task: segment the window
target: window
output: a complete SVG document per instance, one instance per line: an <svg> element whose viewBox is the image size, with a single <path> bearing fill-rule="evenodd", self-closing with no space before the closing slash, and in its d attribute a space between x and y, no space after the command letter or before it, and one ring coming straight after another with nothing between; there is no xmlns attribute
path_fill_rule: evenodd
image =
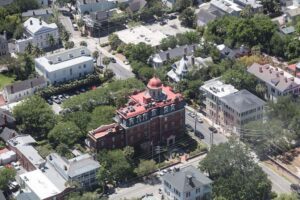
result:
<svg viewBox="0 0 300 200"><path fill-rule="evenodd" d="M134 124L134 120L135 119L131 118L129 120L129 125L133 125Z"/></svg>
<svg viewBox="0 0 300 200"><path fill-rule="evenodd" d="M138 124L140 121L141 123L141 115L139 115L136 117L137 119Z"/></svg>
<svg viewBox="0 0 300 200"><path fill-rule="evenodd" d="M186 195L187 198L190 197L190 192L187 192Z"/></svg>
<svg viewBox="0 0 300 200"><path fill-rule="evenodd" d="M77 67L80 69L81 69L81 66Z"/></svg>
<svg viewBox="0 0 300 200"><path fill-rule="evenodd" d="M152 117L156 115L157 111L156 109L153 109L151 112Z"/></svg>
<svg viewBox="0 0 300 200"><path fill-rule="evenodd" d="M171 107L171 111L174 111L175 109L175 104L172 104Z"/></svg>
<svg viewBox="0 0 300 200"><path fill-rule="evenodd" d="M85 65L84 63L83 68L86 68L86 64Z"/></svg>
<svg viewBox="0 0 300 200"><path fill-rule="evenodd" d="M85 51L83 50L81 50L81 55L84 55L85 53Z"/></svg>
<svg viewBox="0 0 300 200"><path fill-rule="evenodd" d="M196 190L196 194L200 193L201 189L200 191L200 188L197 188Z"/></svg>
<svg viewBox="0 0 300 200"><path fill-rule="evenodd" d="M164 113L167 113L169 108L170 107L166 106L164 108Z"/></svg>
<svg viewBox="0 0 300 200"><path fill-rule="evenodd" d="M147 120L148 118L148 113L144 113L143 116L143 120Z"/></svg>

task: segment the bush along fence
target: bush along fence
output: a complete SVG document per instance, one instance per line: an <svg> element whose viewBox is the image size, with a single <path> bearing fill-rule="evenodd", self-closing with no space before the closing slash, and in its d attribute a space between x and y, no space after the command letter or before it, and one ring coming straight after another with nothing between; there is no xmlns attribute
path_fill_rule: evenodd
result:
<svg viewBox="0 0 300 200"><path fill-rule="evenodd" d="M50 86L36 93L39 95L44 98L48 98L51 96L75 90L81 87L95 86L99 86L99 85L107 80L101 79L100 78L98 74L88 74L84 79L76 80L61 85L55 86Z"/></svg>

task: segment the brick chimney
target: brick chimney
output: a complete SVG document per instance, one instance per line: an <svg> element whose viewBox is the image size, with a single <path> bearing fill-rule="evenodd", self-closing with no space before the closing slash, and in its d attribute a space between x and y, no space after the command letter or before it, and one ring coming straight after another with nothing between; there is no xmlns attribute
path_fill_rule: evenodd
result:
<svg viewBox="0 0 300 200"><path fill-rule="evenodd" d="M33 25L33 23L31 19L30 21L30 25Z"/></svg>

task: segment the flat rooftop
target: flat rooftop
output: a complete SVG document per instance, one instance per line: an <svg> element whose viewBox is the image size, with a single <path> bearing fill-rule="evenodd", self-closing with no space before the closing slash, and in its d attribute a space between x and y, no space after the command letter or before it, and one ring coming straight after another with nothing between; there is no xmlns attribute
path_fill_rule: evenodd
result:
<svg viewBox="0 0 300 200"><path fill-rule="evenodd" d="M61 191L49 180L47 176L46 176L39 170L36 170L20 175L20 179L24 182L27 187L37 195L39 199L46 199L54 196L59 194Z"/></svg>
<svg viewBox="0 0 300 200"><path fill-rule="evenodd" d="M140 26L136 27L127 29L117 32L116 33L120 39L121 40L125 43L127 44L131 43L133 44L137 44L141 42L143 42L154 47L160 45L161 40L167 37L166 35L159 31L152 31L146 27L144 26Z"/></svg>
<svg viewBox="0 0 300 200"><path fill-rule="evenodd" d="M93 59L90 55L90 51L85 47L78 47L80 48L76 48L64 51L48 56L41 57L35 59L35 62L40 64L41 65L49 72L51 72L63 69L77 64L84 63L90 61L94 60Z"/></svg>
<svg viewBox="0 0 300 200"><path fill-rule="evenodd" d="M209 92L220 98L220 97L224 97L231 94L236 93L238 90L233 86L232 85L223 83L220 79L220 77L205 82L203 86L201 86L201 89Z"/></svg>

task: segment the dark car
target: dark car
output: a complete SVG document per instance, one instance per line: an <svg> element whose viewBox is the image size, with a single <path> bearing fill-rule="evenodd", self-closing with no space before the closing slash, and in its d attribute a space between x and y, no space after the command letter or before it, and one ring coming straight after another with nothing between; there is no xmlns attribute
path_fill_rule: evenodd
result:
<svg viewBox="0 0 300 200"><path fill-rule="evenodd" d="M193 131L193 129L191 125L187 124L186 125L186 129L189 131Z"/></svg>
<svg viewBox="0 0 300 200"><path fill-rule="evenodd" d="M169 15L169 19L172 20L177 18L177 16L175 15Z"/></svg>
<svg viewBox="0 0 300 200"><path fill-rule="evenodd" d="M116 59L112 57L110 57L110 61L113 63L116 63Z"/></svg>
<svg viewBox="0 0 300 200"><path fill-rule="evenodd" d="M200 131L196 130L195 135L201 139L204 139L204 136Z"/></svg>
<svg viewBox="0 0 300 200"><path fill-rule="evenodd" d="M212 126L211 125L208 129L214 133L217 133L218 132L216 128Z"/></svg>
<svg viewBox="0 0 300 200"><path fill-rule="evenodd" d="M300 185L298 184L292 184L290 185L291 191L292 191L298 194L300 194Z"/></svg>
<svg viewBox="0 0 300 200"><path fill-rule="evenodd" d="M47 103L50 105L53 105L53 101L51 99L47 99Z"/></svg>

